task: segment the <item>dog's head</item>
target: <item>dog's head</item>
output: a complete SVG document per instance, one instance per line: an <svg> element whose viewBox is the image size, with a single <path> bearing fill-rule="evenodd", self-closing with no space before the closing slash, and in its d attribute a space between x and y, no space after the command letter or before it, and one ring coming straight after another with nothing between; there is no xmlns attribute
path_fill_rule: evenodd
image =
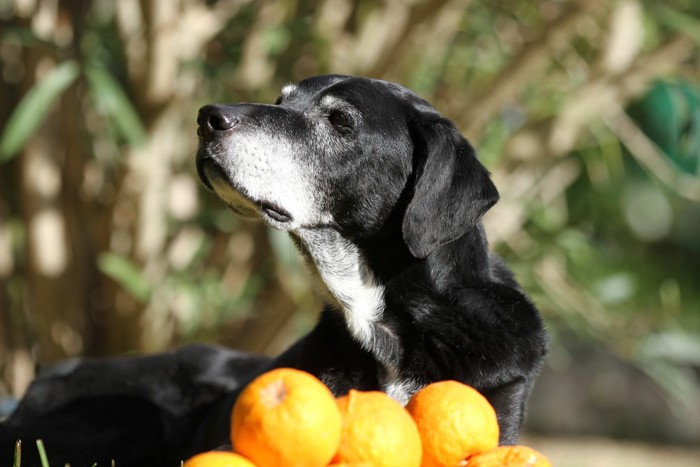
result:
<svg viewBox="0 0 700 467"><path fill-rule="evenodd" d="M396 226L413 256L423 258L439 246L460 237L476 224L487 209L497 201L498 193L469 143L461 136L452 123L408 89L384 81L355 77L330 75L315 77L285 87L275 105L254 104L210 105L201 108L197 120L200 143L197 159L198 172L205 185L212 189L235 211L243 216L260 217L273 227L290 231L330 226L349 239L369 239L384 227L388 219L398 208L400 221Z"/></svg>

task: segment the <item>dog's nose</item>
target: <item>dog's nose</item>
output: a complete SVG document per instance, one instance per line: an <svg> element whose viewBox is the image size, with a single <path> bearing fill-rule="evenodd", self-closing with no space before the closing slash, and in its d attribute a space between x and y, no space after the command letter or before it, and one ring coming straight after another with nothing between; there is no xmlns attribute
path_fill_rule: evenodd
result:
<svg viewBox="0 0 700 467"><path fill-rule="evenodd" d="M198 128L197 133L202 138L212 137L219 132L223 132L233 129L239 122L239 118L236 117L229 106L217 105L207 105L199 109L197 120Z"/></svg>

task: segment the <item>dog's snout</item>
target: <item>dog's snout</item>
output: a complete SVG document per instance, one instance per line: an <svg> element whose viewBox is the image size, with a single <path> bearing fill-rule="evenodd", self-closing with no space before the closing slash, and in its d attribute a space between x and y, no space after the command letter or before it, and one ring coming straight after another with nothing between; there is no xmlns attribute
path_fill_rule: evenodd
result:
<svg viewBox="0 0 700 467"><path fill-rule="evenodd" d="M217 132L224 132L233 129L239 123L239 119L234 113L229 106L213 105L208 105L203 107L199 110L197 119L198 129L198 135L203 138L210 137L217 134Z"/></svg>

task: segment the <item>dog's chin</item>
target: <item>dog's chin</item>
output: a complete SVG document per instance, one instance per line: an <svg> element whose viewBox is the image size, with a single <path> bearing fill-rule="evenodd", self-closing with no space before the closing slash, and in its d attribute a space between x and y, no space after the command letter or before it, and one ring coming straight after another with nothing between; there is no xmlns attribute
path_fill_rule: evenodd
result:
<svg viewBox="0 0 700 467"><path fill-rule="evenodd" d="M238 191L233 188L226 182L220 178L210 178L209 181L214 192L238 215L244 218L251 219L259 219L261 216L258 206Z"/></svg>
<svg viewBox="0 0 700 467"><path fill-rule="evenodd" d="M236 214L245 219L256 220L260 219L272 227L279 230L290 230L294 227L293 219L290 213L283 208L274 203L264 201L258 202L252 200L234 188L221 178L217 177L211 177L209 181L214 191L229 207Z"/></svg>

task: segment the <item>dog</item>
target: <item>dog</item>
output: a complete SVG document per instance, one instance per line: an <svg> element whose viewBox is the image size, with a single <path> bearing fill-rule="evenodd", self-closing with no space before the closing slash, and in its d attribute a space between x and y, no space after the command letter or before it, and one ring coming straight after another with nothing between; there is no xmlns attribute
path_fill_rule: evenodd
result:
<svg viewBox="0 0 700 467"><path fill-rule="evenodd" d="M116 460L118 465L175 465L179 460L228 442L229 413L241 388L256 375L276 367L297 367L319 377L337 397L351 390L382 390L404 405L417 390L434 381L457 380L476 388L493 404L498 417L501 444L516 444L530 391L546 354L548 338L539 313L502 260L489 251L481 218L500 196L472 146L450 121L406 87L377 79L325 74L285 86L275 104L206 105L197 116L199 143L195 168L203 183L241 217L261 219L272 228L287 231L307 262L324 307L314 329L276 358L257 357L217 347L197 345L158 355L65 364L34 382L15 414L0 428L0 438L7 446L21 436L27 442L41 436L57 462L78 465Z"/></svg>

